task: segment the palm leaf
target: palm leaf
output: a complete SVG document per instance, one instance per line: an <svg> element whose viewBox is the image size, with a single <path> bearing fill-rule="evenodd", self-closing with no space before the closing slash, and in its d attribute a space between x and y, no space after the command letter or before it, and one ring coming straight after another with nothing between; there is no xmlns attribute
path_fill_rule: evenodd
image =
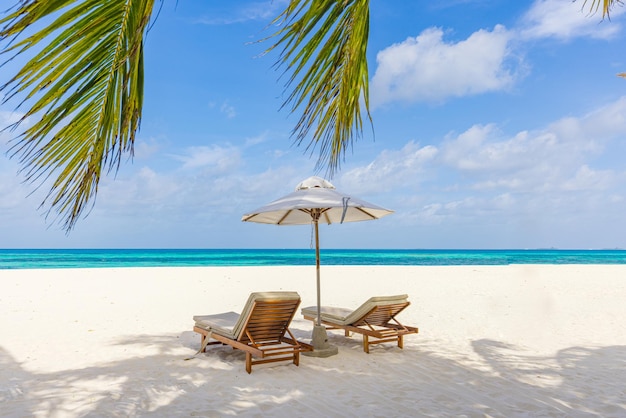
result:
<svg viewBox="0 0 626 418"><path fill-rule="evenodd" d="M368 120L373 123L369 111L368 74L366 51L369 32L369 0L292 0L287 8L274 22L284 26L271 36L278 38L269 50L282 47L277 65L285 68L285 73L291 72L285 87L292 90L282 106L291 106L291 113L302 107L302 114L292 132L295 142L299 144L306 140L311 130L313 131L307 150L319 149L318 169L326 165L330 177L338 169L345 152L362 133L363 126L361 106L364 105Z"/></svg>
<svg viewBox="0 0 626 418"><path fill-rule="evenodd" d="M5 95L5 102L16 96L25 97L16 108L27 107L22 118L10 128L17 128L29 117L35 122L16 137L12 153L19 158L28 181L42 183L52 178L52 186L42 204L59 216L65 230L70 231L96 195L102 172L117 169L124 153L132 154L135 135L139 128L143 97L143 37L153 9L154 0L22 0L0 20L0 42L4 43L1 53L7 62L18 55L30 53L33 57L0 89ZM32 24L50 21L43 29L31 30Z"/></svg>
<svg viewBox="0 0 626 418"><path fill-rule="evenodd" d="M594 13L602 8L602 14L603 18L606 17L610 17L610 12L612 8L616 5L620 5L623 3L622 0L583 0L583 8L589 4L589 8L590 12Z"/></svg>

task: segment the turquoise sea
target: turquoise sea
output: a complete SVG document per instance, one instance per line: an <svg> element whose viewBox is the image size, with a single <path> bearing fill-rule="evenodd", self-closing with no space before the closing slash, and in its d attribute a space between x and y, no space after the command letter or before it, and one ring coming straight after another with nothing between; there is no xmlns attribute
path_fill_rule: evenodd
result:
<svg viewBox="0 0 626 418"><path fill-rule="evenodd" d="M69 268L144 267L187 266L252 266L315 265L315 251L311 249L0 249L0 269ZM372 250L321 249L321 265L496 265L519 264L626 264L626 250L556 250L552 249L520 250L426 250L422 249Z"/></svg>

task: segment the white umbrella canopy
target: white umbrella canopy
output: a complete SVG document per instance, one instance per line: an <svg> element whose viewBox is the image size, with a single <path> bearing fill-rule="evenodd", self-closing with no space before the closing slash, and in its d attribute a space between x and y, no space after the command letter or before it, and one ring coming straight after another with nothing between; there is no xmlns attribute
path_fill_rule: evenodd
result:
<svg viewBox="0 0 626 418"><path fill-rule="evenodd" d="M294 225L311 224L319 213L318 221L326 224L374 220L393 213L392 211L337 191L331 183L324 179L314 176L303 181L296 187L296 191L278 199L243 216L241 220L251 222L282 225Z"/></svg>
<svg viewBox="0 0 626 418"><path fill-rule="evenodd" d="M317 286L317 329L323 329L323 335L316 338L314 329L313 345L316 351L328 351L325 335L325 329L321 328L320 315L320 267L318 222L329 224L360 221L375 220L394 212L338 191L331 183L322 178L314 176L299 183L295 191L268 204L243 215L241 221L280 225L296 225L313 224L315 229ZM333 354L337 353L336 348Z"/></svg>
<svg viewBox="0 0 626 418"><path fill-rule="evenodd" d="M323 178L313 176L299 183L295 191L268 204L243 215L242 221L260 223L280 225L302 225L320 222L327 224L374 220L393 213L393 211L351 196L336 190L332 184Z"/></svg>

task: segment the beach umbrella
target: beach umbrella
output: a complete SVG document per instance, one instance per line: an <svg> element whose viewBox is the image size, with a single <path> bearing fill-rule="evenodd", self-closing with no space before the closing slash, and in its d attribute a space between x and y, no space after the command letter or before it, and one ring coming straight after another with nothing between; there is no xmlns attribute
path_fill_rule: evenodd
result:
<svg viewBox="0 0 626 418"><path fill-rule="evenodd" d="M320 291L320 269L319 222L328 224L361 221L374 220L393 213L392 211L338 191L330 182L322 178L314 176L306 179L298 184L295 191L280 198L264 206L249 212L242 217L241 221L280 225L296 225L313 224L315 233L316 275L317 283L317 322L314 327L313 338L313 345L318 356L322 350L335 354L337 349L328 347L325 328L321 326L320 317L321 302Z"/></svg>

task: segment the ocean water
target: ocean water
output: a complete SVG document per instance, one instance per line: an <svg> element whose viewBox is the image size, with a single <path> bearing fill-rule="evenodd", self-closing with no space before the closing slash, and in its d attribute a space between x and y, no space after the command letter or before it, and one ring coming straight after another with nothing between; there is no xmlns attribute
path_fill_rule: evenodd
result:
<svg viewBox="0 0 626 418"><path fill-rule="evenodd" d="M315 251L311 249L0 249L0 269L86 268L190 266L282 266L315 265ZM626 250L446 250L370 250L321 249L321 265L496 265L519 264L626 264Z"/></svg>

